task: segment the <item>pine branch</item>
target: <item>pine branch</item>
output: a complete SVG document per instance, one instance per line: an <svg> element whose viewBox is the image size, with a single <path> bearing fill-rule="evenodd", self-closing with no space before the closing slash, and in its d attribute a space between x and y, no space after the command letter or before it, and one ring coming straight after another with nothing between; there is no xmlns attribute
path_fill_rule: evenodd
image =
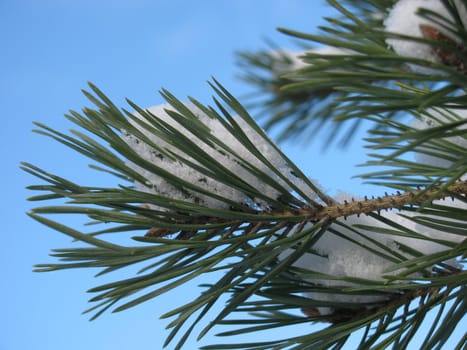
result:
<svg viewBox="0 0 467 350"><path fill-rule="evenodd" d="M367 215L372 212L379 213L384 210L395 209L401 209L407 206L422 206L435 200L444 199L450 195L454 201L454 196L459 196L463 197L467 196L467 181L461 181L444 187L421 189L416 191L400 192L394 195L387 194L383 197L369 199L366 195L364 200L355 200L354 198L349 202L345 199L343 203L336 203L331 205L308 209L300 209L293 211L284 212L258 213L257 218L262 222L261 217L265 217L265 225L267 226L271 216L285 220L290 217L294 221L299 219L303 222L317 222L324 219L335 221L340 218L346 218L353 215ZM162 237L173 234L179 230L172 231L164 228L153 227L144 235L147 237ZM190 222L191 224L202 223L218 224L224 220L217 218L202 217ZM186 232L182 231L180 238L185 238ZM240 220L238 224L243 223Z"/></svg>
<svg viewBox="0 0 467 350"><path fill-rule="evenodd" d="M208 119L190 109L166 92L172 106L155 114L133 105L141 117L128 113L126 118L96 87L91 86L100 99L87 94L100 110L84 109L85 117L73 111L71 120L113 147L114 153L83 133L75 131L72 137L39 124L42 133L107 166L119 178L134 181L135 187L104 188L81 186L24 162L23 169L47 183L30 187L46 193L30 198L34 200L67 199L66 205L38 207L29 214L39 222L91 246L56 250L53 255L64 263L36 265L37 271L50 271L71 268L103 267L99 275L144 262L139 276L93 288L89 291L98 294L90 300L99 304L89 310L96 312L93 319L111 307L120 312L156 297L203 275L219 271L224 271L223 277L192 302L168 313L163 317L175 317L168 327L174 328L167 341L171 340L194 314L199 313L175 347L180 348L194 328L222 294L233 293L233 297L219 314L201 332L201 337L217 324L223 324L228 316L247 305L255 295L281 301L281 308L309 309L311 303L314 309L325 310L332 306L335 311L318 315L317 321L332 320L337 325L355 322L353 317L343 317L341 311L363 320L377 320L383 314L377 313L369 318L361 313L361 301L369 297L372 302L365 302L374 310L386 310L387 302L401 297L406 289L424 290L428 285L405 281L416 273L431 277L430 267L437 266L452 278L458 271L443 267L443 260L465 255L465 248L444 237L428 237L397 225L394 217L375 215L385 209L403 208L410 222L433 225L433 215L443 217L438 223L446 233L466 235L457 225L456 217L447 219L445 210L430 203L449 195L464 201L467 189L465 181L449 182L380 198L338 202L325 194L305 177L267 138L233 97L220 86L216 88L219 95L243 120L235 119L222 105L218 104L226 118L225 122L213 109L205 107L193 100L198 109L213 119ZM329 259L318 252L321 239L330 235L357 247L358 253L386 261L383 266L392 267L380 281L371 281L364 277L338 276L296 267L302 259ZM97 223L113 222L118 226L85 234L42 216L43 214L85 214ZM449 253L425 255L402 242L404 235L415 241L422 239L445 246ZM95 236L105 234L131 232L135 230L145 233L132 238L144 246L117 245ZM206 122L217 128L217 119L229 133L221 137L204 128ZM170 193L148 184L148 179L168 181ZM225 184L238 191L229 200L221 195ZM343 219L350 220L361 214L371 215L353 227ZM296 298L298 292L319 294L322 299ZM253 186L233 174L243 172L258 184ZM177 122L202 141L187 138L184 129L173 126ZM288 292L282 286L278 297L275 286L276 280L286 283ZM400 248L390 248L383 237L391 237ZM409 216L411 205L425 215ZM212 155L211 150L216 154L231 155L223 162ZM326 301L329 295L343 295L340 301ZM181 165L186 173L194 175L191 179L177 170ZM213 180L214 191L202 184ZM268 159L260 152L272 152L273 158ZM239 154L241 144L249 153ZM288 324L281 321L276 318L277 326ZM153 133L162 141L154 141ZM167 186L161 181L157 186Z"/></svg>
<svg viewBox="0 0 467 350"><path fill-rule="evenodd" d="M169 104L144 109L128 100L133 112L118 108L96 87L90 83L92 92L83 92L95 107L71 112L66 117L81 129L64 133L37 122L38 132L99 163L91 168L114 175L119 182L113 187L84 186L25 162L21 168L43 183L28 188L39 193L29 200L54 202L50 205L35 208L28 214L40 223L81 242L83 246L53 250L52 256L60 262L36 265L37 272L76 268L100 268L99 276L136 264L140 273L90 289L92 320L111 308L115 312L129 309L207 275L219 276L216 282L202 285L203 292L189 302L161 316L171 318L166 345L174 341L176 350L182 348L190 335L200 327L198 339L220 324L235 327L219 335L229 336L312 322L326 323L326 328L286 338L243 344L212 345L206 349L339 349L362 329L359 348L408 348L430 312L437 314L423 342L423 349L441 348L467 312L465 260L467 253L465 219L467 215L465 83L465 27L459 1L449 0L437 11L422 9L417 13L430 24L420 24L422 38L387 29L391 22L373 14L377 10L390 17L401 2L364 0L331 1L341 16L329 19L322 36L288 31L291 35L329 45L341 52L305 52L301 68L268 78L258 75L250 78L261 87L272 90L273 98L265 104L269 113L278 107L278 113L268 121L271 127L290 114L295 122L283 135L294 135L331 119L356 121L346 135L350 138L363 118L374 125L366 141L372 152L366 165L382 167L361 177L398 191L392 196L336 199L329 196L312 181L271 141L242 105L218 82L210 84L215 92L214 107L204 105L192 98L185 104L165 90L161 94ZM298 64L291 55L272 53L244 56L248 63L270 72L278 62L288 67ZM51 214L83 215L92 221L87 234L47 217ZM401 54L406 43L426 45L428 57L414 57ZM210 320L205 319L225 295L231 296ZM407 113L416 118L411 124L406 123ZM118 235L118 244L114 243L111 235Z"/></svg>
<svg viewBox="0 0 467 350"><path fill-rule="evenodd" d="M402 193L399 192L395 195L386 195L381 197L370 199L366 198L362 201L357 201L353 199L349 202L345 200L344 203L323 207L319 209L306 210L310 221L318 221L325 218L333 220L340 218L346 218L352 215L358 215L367 214L371 212L379 212L390 209L400 209L408 205L422 205L437 199L444 199L450 192L454 195L467 196L467 182L463 181L446 187L446 193L440 188L432 188L423 190L413 191ZM303 212L299 212L299 215L303 215Z"/></svg>
<svg viewBox="0 0 467 350"><path fill-rule="evenodd" d="M253 85L257 90L253 95L263 107L259 114L267 130L279 125L283 128L279 140L295 138L308 139L328 126L329 136L324 144L331 145L341 134L341 145L350 141L354 132L363 126L362 119L371 119L376 113L397 120L404 120L404 110L433 107L452 108L466 103L465 91L466 81L465 69L467 40L463 20L448 18L423 9L419 11L421 17L429 20L420 23L422 35L416 36L392 32L386 19L395 1L376 2L372 1L349 1L347 7L340 2L332 0L328 3L341 14L341 18L328 18L328 25L321 28L321 33L316 34L304 33L279 27L280 32L304 40L305 51L293 52L278 49L240 54L240 65L247 68L245 80ZM412 52L417 52L422 45L431 46L432 58L427 58L398 53L391 45L398 42L413 43ZM456 14L459 4L447 1L445 5L451 13ZM414 90L425 88L427 96L422 96ZM440 31L441 26L449 28L449 36ZM404 22L417 24L421 21L411 18ZM418 70L413 67L427 67ZM318 45L325 47L314 49ZM409 88L400 88L401 84ZM460 39L455 41L452 36Z"/></svg>

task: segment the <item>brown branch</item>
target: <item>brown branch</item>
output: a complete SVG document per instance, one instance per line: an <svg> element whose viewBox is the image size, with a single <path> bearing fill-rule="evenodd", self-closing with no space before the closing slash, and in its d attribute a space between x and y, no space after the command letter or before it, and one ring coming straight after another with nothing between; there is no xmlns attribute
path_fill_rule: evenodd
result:
<svg viewBox="0 0 467 350"><path fill-rule="evenodd" d="M457 43L456 41L444 34L434 27L426 24L421 24L419 27L424 38L425 38L437 41L441 43L446 43L454 47L455 47L456 51L453 51L447 48L440 46L432 46L431 50L441 61L443 63L454 68L463 73L467 73L467 63L464 58L467 53L467 48Z"/></svg>
<svg viewBox="0 0 467 350"><path fill-rule="evenodd" d="M275 211L265 212L258 212L258 218L260 223L262 217L280 216L285 218L285 221L287 217L294 218L300 216L305 218L304 222L317 222L323 220L332 221L341 218L346 218L352 215L364 215L373 212L380 212L384 210L395 209L399 209L409 205L422 205L430 201L456 195L467 196L467 181L460 181L445 187L434 187L401 193L398 190L397 194L368 199L366 196L363 200L353 200L331 205L307 208L288 211L275 212ZM179 230L171 230L164 228L153 227L147 231L146 236L153 237L162 237L181 231ZM198 223L219 223L227 220L222 219L215 217L193 217L189 224ZM264 226L268 226L271 221L264 219ZM181 226L187 222L182 222ZM227 221L231 223L232 219ZM188 236L193 236L193 233Z"/></svg>
<svg viewBox="0 0 467 350"><path fill-rule="evenodd" d="M341 217L345 218L354 215L368 214L372 212L379 212L383 210L394 209L400 209L408 205L422 205L430 201L437 199L443 199L447 196L454 195L467 195L467 181L460 181L448 186L445 191L438 187L401 193L399 191L394 195L390 195L386 194L386 196L369 199L365 196L364 201L355 201L353 198L350 202L346 201L330 206L322 207L310 213L309 221L318 221L324 218L329 218L333 220Z"/></svg>

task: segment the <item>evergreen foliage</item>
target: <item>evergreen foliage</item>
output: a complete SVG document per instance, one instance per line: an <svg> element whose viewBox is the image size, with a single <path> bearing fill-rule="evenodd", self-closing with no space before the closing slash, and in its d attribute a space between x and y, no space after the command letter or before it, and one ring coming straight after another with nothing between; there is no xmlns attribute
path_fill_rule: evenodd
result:
<svg viewBox="0 0 467 350"><path fill-rule="evenodd" d="M94 85L84 92L94 107L65 116L80 129L64 133L37 122L37 132L55 140L98 163L91 168L113 174L121 184L117 187L82 186L26 162L21 167L42 182L28 188L39 193L29 200L53 203L32 209L29 215L39 222L84 244L78 247L55 249L52 254L60 262L35 266L39 272L75 268L100 268L99 276L136 264L139 274L90 289L94 306L88 310L94 319L109 309L116 312L131 308L210 273L221 277L215 283L202 285L192 301L161 316L171 319L166 343L180 349L196 329L199 338L220 324L231 328L219 336L236 336L257 331L311 323L322 325L303 335L254 342L217 344L203 349L340 349L352 338L359 337L359 349L408 348L429 314L433 321L420 348L440 350L465 317L467 308L465 258L467 254L467 133L467 31L462 16L467 8L467 1L439 0L451 16L447 18L426 8L419 11L419 15L435 24L424 31L429 37L413 37L385 30L386 20L397 1L353 0L327 2L338 11L317 34L301 33L286 29L279 30L305 42L298 69L294 54L278 50L239 53L244 78L256 89L250 110L259 113L266 130L282 127L281 140L297 137L307 140L326 126L330 140L339 139L343 145L351 141L358 127L368 127L367 147L371 152L365 165L381 168L361 176L366 181L383 187L389 194L379 197L334 199L326 194L280 151L241 103L215 80L213 106L204 106L192 97L187 105L165 90L161 92L169 105L155 113L127 101L134 112L118 108ZM429 45L436 59L402 56L387 42L393 39ZM90 218L91 230L85 233L50 218L50 214L74 214ZM227 295L227 302L213 319L205 319L215 305ZM324 53L312 48L320 44L336 48L340 53ZM459 350L465 346L466 337L454 340ZM339 264L349 267L344 273L336 268ZM436 28L438 24L449 29L447 34ZM356 266L348 262L360 258Z"/></svg>

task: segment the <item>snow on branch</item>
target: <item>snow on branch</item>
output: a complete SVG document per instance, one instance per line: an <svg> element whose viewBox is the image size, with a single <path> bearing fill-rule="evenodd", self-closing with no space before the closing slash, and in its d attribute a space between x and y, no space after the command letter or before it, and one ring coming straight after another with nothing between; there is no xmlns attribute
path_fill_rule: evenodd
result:
<svg viewBox="0 0 467 350"><path fill-rule="evenodd" d="M393 48L395 52L402 56L417 58L437 63L442 63L453 66L459 70L465 72L467 68L463 59L459 55L459 51L465 55L467 48L463 46L461 36L466 34L459 33L455 26L456 20L444 2L439 0L399 0L390 11L384 22L386 31L393 34L403 35L405 38L390 37L386 40L387 44ZM467 28L467 8L464 1L455 0L454 2L462 27ZM414 71L428 74L434 70L414 64L409 64L410 68ZM421 39L428 39L432 42L410 39L406 36Z"/></svg>
<svg viewBox="0 0 467 350"><path fill-rule="evenodd" d="M265 138L259 134L241 117L233 117L230 124L225 120L209 116L194 104L185 105L193 116L190 120L185 119L171 106L167 104L146 108L143 113L134 113L133 126L145 136L149 142L143 141L126 130L122 130L122 137L140 158L163 169L167 172L199 189L182 188L171 183L170 179L155 173L132 161L128 161L128 165L146 179L145 184L135 180L135 189L177 200L181 200L211 208L228 209L232 203L243 205L256 210L269 210L284 192L292 192L291 184L307 199L316 198L316 194L302 179L298 178L286 159ZM249 196L242 187L261 194L261 198ZM234 124L238 129L238 134L244 134L242 138L233 135ZM202 164L201 159L213 160L210 165L208 160ZM151 206L155 209L161 210L160 206ZM254 154L250 147L256 148Z"/></svg>

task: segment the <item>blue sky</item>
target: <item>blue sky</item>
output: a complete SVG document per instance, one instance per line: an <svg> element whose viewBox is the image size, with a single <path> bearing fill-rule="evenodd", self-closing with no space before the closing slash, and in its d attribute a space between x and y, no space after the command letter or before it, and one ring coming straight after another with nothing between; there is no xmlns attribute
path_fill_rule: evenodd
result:
<svg viewBox="0 0 467 350"><path fill-rule="evenodd" d="M2 211L4 230L3 252L0 259L6 271L0 292L6 312L0 344L0 349L16 350L41 349L159 349L167 333L164 329L166 321L158 319L159 315L198 295L193 285L125 312L111 315L107 314L93 323L80 313L88 307L86 290L108 280L92 277L98 271L78 270L43 274L31 273L33 264L54 261L48 256L50 249L70 246L69 239L31 220L25 214L34 204L25 200L33 194L23 188L39 181L19 170L19 161L27 161L66 178L88 184L100 184L105 180L87 167L89 161L46 138L32 133L32 121L39 121L63 132L73 126L62 116L70 109L78 110L89 104L80 91L90 81L97 85L119 106L126 107L124 98L128 97L143 107L163 103L157 92L164 86L182 100L187 94L207 103L212 93L206 83L213 75L238 97L248 88L234 76L240 72L234 64L234 50L264 48L264 38L272 38L276 43L293 48L293 40L274 31L277 26L312 32L331 11L322 7L323 1L292 0L186 1L115 0L111 1L0 0L0 31L2 38L0 94L2 110L1 147L3 159L4 199ZM310 176L317 179L331 191L341 189L358 194L365 193L359 179L349 179L359 171L353 165L363 162L364 153L357 142L351 150L331 150L322 154L319 138L305 148L290 143L282 145L285 152ZM186 349L196 349L196 343L190 342ZM212 342L214 337L208 337L201 344Z"/></svg>

